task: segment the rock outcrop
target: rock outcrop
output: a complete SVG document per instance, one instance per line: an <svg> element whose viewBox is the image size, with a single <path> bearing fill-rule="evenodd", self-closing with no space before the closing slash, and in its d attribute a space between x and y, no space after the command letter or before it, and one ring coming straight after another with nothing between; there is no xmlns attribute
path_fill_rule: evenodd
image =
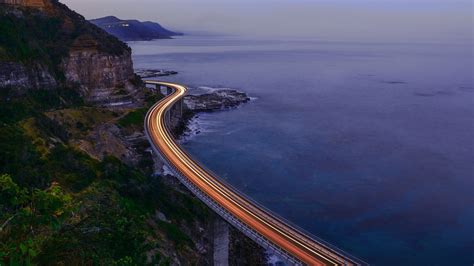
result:
<svg viewBox="0 0 474 266"><path fill-rule="evenodd" d="M231 89L218 89L209 93L189 95L185 96L182 101L180 101L172 107L170 117L170 123L174 136L178 138L186 136L197 134L193 129L189 127L190 122L198 113L205 112L212 112L226 110L231 108L235 108L251 100L246 93Z"/></svg>
<svg viewBox="0 0 474 266"><path fill-rule="evenodd" d="M109 55L99 51L94 43L96 41L90 36L80 36L74 43L67 57L63 61L61 66L64 72L67 82L72 85L77 84L87 101L95 104L115 106L118 105L129 105L134 103L136 94L138 91L132 81L135 79L131 57L131 52L127 50L122 55Z"/></svg>
<svg viewBox="0 0 474 266"><path fill-rule="evenodd" d="M136 69L135 72L138 75L142 78L152 78L166 76L176 75L179 73L176 71L171 70L155 69Z"/></svg>
<svg viewBox="0 0 474 266"><path fill-rule="evenodd" d="M36 232L34 245L38 253L27 258L23 252L18 256L0 252L0 260L8 264L10 258L23 257L30 264L121 264L125 263L141 265L146 261L140 260L139 253L145 253L150 264L197 265L211 265L214 250L228 245L228 239L214 245L213 220L218 218L181 186L168 184L167 177L150 177L153 166L148 143L144 135L141 118L137 128L124 126L119 122L127 113L140 108L114 109L101 107L132 107L141 103L143 96L141 80L133 74L130 48L87 21L56 0L0 0L0 98L2 105L9 105L4 118L14 111L21 113L11 125L0 123L2 134L7 141L0 153L2 173L12 172L12 176L25 184L45 187L49 184L64 186L69 200L78 206L78 210L66 215L59 231L56 223L50 225L25 222L23 227L28 229L22 236L11 230L6 246L13 247ZM210 111L233 107L249 99L244 94L226 91L186 98L192 112ZM32 90L75 90L88 105L62 103L66 99L60 94L51 93L54 104L43 102L43 98L17 97L22 105L12 101L3 92L15 91L19 96L28 95ZM241 249L232 244L231 255L241 257L250 257L246 252L254 253L259 248ZM19 248L9 248L7 252L19 253ZM33 102L31 110L21 108ZM16 205L8 216L12 217L17 210ZM244 260L251 263L258 260ZM25 120L25 111L29 117Z"/></svg>
<svg viewBox="0 0 474 266"><path fill-rule="evenodd" d="M199 95L189 95L184 98L184 102L188 109L192 110L194 112L208 112L222 110L239 106L240 104L248 102L251 99L244 93L236 90L230 89L221 89L213 92Z"/></svg>
<svg viewBox="0 0 474 266"><path fill-rule="evenodd" d="M32 87L35 88L56 87L57 83L55 79L48 69L44 65L38 64L31 66L27 67L21 63L13 62L1 62L0 69L0 88L5 87L9 87L14 89L15 91L20 92L28 89Z"/></svg>
<svg viewBox="0 0 474 266"><path fill-rule="evenodd" d="M58 87L76 90L83 98L86 103L110 107L127 107L140 105L143 100L143 85L139 77L134 74L130 48L125 44L94 25L85 20L82 16L72 11L56 0L0 0L0 23L4 23L8 30L5 34L5 40L0 39L0 88L15 87L18 92L37 89L53 89Z"/></svg>

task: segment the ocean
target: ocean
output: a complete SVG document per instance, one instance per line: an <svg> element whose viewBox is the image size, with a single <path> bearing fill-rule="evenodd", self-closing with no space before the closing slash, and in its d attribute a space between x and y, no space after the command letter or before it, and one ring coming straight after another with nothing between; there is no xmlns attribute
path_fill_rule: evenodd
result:
<svg viewBox="0 0 474 266"><path fill-rule="evenodd" d="M247 92L254 100L234 110L202 114L192 122L200 133L185 140L183 145L197 160L234 186L279 215L311 233L374 265L471 265L474 261L474 95L472 43L376 43L329 41L310 39L263 39L233 36L186 36L175 39L128 43L132 48L135 68L177 70L179 75L160 78L181 83L197 89L232 88Z"/></svg>

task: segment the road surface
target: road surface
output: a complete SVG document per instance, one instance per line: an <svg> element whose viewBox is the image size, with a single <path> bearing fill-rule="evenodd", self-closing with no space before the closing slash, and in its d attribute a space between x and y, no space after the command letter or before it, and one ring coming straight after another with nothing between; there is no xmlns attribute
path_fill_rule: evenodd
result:
<svg viewBox="0 0 474 266"><path fill-rule="evenodd" d="M337 249L308 236L256 204L241 193L237 191L203 168L184 151L177 143L170 132L167 125L167 111L186 94L186 87L173 83L153 81L149 81L145 83L164 86L174 89L172 93L157 103L149 110L145 122L145 129L151 144L169 164L197 188L229 213L255 232L296 260L308 265L359 265L364 263Z"/></svg>

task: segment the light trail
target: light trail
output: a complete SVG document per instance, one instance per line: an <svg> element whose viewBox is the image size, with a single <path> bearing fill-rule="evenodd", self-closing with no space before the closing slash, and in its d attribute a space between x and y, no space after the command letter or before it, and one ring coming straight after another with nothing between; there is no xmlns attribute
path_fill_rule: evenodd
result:
<svg viewBox="0 0 474 266"><path fill-rule="evenodd" d="M262 236L273 245L281 249L302 263L310 265L360 265L364 263L346 254L308 236L259 206L242 194L221 181L202 167L185 152L175 141L166 124L166 115L173 105L183 97L187 90L184 86L175 83L152 81L145 81L149 84L171 87L175 91L154 105L149 111L145 120L145 129L151 143L154 147L166 160L176 170L203 193L226 211L255 232Z"/></svg>

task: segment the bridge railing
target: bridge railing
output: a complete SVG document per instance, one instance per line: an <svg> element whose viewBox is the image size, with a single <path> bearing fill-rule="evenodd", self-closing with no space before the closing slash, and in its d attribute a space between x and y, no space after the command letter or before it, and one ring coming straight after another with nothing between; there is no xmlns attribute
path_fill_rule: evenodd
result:
<svg viewBox="0 0 474 266"><path fill-rule="evenodd" d="M190 154L186 150L182 149L179 143L175 142L182 152L186 154L195 164L202 168L215 179L224 186L256 207L265 214L278 222L282 223L300 235L293 235L300 240L312 246L314 241L326 249L330 250L342 255L350 260L350 262L362 265L369 265L366 262L352 255L302 228L285 218L280 216L257 201L242 192L231 184L226 180L222 178L213 171L197 160ZM158 153L161 158L179 177L181 182L188 183L184 185L195 194L198 192L207 199L204 200L214 203L210 207L213 209L218 208L220 212L224 212L228 215L232 216L234 221L238 222L240 227L245 227L246 231L250 230L255 234L259 236L258 239L254 239L254 237L247 235L247 232L242 232L254 240L260 242L263 240L268 244L264 246L271 245L272 250L283 256L292 263L299 261L290 254L276 246L258 233L244 224L236 217L235 217L222 207L193 184L177 169L171 164L164 155L152 145L156 153ZM319 251L328 255L333 255L322 248L318 248ZM152 142L147 130L148 126L146 122L145 124L147 137L152 144ZM168 124L164 125L172 137L172 134ZM164 111L170 112L171 106ZM190 189L188 185L195 187ZM235 226L234 222L229 221ZM147 118L149 113L147 113Z"/></svg>
<svg viewBox="0 0 474 266"><path fill-rule="evenodd" d="M291 221L277 214L249 196L243 193L236 188L226 180L222 178L203 164L198 161L184 149L180 150L187 155L191 160L202 168L215 179L220 183L226 186L226 188L230 190L234 193L243 198L254 206L261 210L265 214L278 222L283 224L298 233L300 235L292 235L305 243L311 245L315 244L312 242L315 242L327 249L334 251L348 258L352 261L361 265L368 264L345 251L322 239L310 233L304 229L296 225ZM316 247L319 251L328 255L332 255L326 250ZM302 235L305 238L301 238Z"/></svg>
<svg viewBox="0 0 474 266"><path fill-rule="evenodd" d="M251 228L246 225L239 219L230 213L202 191L191 182L177 169L157 150L155 151L159 156L171 169L179 180L185 186L197 197L211 209L237 229L253 240L260 245L267 249L272 251L283 259L292 264L297 265L301 265L300 261L284 250L270 242L263 236Z"/></svg>

